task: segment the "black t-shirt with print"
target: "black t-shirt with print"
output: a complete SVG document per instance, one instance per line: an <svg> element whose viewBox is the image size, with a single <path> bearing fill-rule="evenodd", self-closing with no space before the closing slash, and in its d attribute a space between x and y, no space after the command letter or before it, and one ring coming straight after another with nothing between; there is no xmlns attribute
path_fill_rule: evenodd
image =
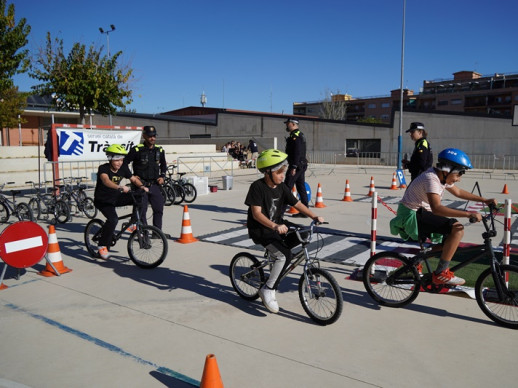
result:
<svg viewBox="0 0 518 388"><path fill-rule="evenodd" d="M129 178L133 175L126 164L123 164L119 170L115 173L111 170L109 162L99 166L97 174L97 181L94 193L94 201L100 203L115 204L121 193L118 189L108 188L101 180L101 174L107 174L110 180L116 184L119 185L123 178Z"/></svg>
<svg viewBox="0 0 518 388"><path fill-rule="evenodd" d="M250 187L244 203L249 206L247 220L247 224L249 235L255 243L261 244L265 241L278 238L278 233L271 229L266 227L254 219L251 210L251 206L260 206L263 214L272 221L278 224L283 223L283 215L286 205L294 206L298 200L284 183L282 183L274 188L269 187L263 178L256 181Z"/></svg>

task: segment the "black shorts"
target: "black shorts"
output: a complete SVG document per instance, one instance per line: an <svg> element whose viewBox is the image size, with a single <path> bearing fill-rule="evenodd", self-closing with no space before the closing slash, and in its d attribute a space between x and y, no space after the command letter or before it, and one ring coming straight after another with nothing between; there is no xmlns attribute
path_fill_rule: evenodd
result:
<svg viewBox="0 0 518 388"><path fill-rule="evenodd" d="M452 227L457 222L457 219L440 216L434 214L422 208L418 209L416 214L419 233L420 240L421 239L429 238L432 233L436 233L441 234L445 236L445 238L451 233Z"/></svg>

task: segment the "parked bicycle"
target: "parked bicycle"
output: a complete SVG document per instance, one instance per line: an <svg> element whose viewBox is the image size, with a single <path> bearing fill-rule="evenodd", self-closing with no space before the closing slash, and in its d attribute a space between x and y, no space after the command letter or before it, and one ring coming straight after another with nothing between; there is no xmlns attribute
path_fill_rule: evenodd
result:
<svg viewBox="0 0 518 388"><path fill-rule="evenodd" d="M86 185L80 183L87 177L70 177L62 179L64 184L59 187L62 189L61 195L61 199L67 203L72 213L73 208L76 213L82 212L87 217L91 219L95 218L97 214L97 209L94 204L94 200L86 194ZM76 182L74 186L74 181Z"/></svg>
<svg viewBox="0 0 518 388"><path fill-rule="evenodd" d="M130 232L127 244L127 249L129 257L138 267L146 269L154 268L158 266L163 262L167 255L168 249L168 243L166 237L162 231L156 227L151 225L144 225L140 217L141 199L142 191L130 191L134 204L132 212L126 215L119 217L119 220L127 219L128 221L122 223L120 231L116 232L113 236L111 246L114 246L131 225L135 225L135 229ZM104 222L99 219L92 219L86 226L84 233L84 239L86 247L91 256L95 258L100 257L97 252Z"/></svg>
<svg viewBox="0 0 518 388"><path fill-rule="evenodd" d="M181 202L192 203L196 199L197 195L197 191L195 186L187 181L183 176L187 173L181 172L176 173L177 179L172 178L175 174L174 170L177 168L177 165L168 165L168 176L165 178L164 187L165 192L169 198L165 201L170 204L180 204ZM166 187L168 185L170 189ZM174 191L174 197L172 194Z"/></svg>
<svg viewBox="0 0 518 388"><path fill-rule="evenodd" d="M434 250L421 244L421 249L415 256L410 257L394 252L379 252L368 260L363 269L363 283L370 296L378 303L390 307L402 307L414 301L421 291L434 293L438 293L454 286L444 285L435 285L432 281L432 267L429 262L430 257L440 257L440 251ZM484 244L467 247L458 247L456 254L469 254L470 258L452 267L453 272L479 260L484 258L489 260L489 267L480 274L475 285L475 293L477 302L485 315L500 325L514 329L518 329L518 266L503 264L496 258L492 244L491 238L497 235L494 222L498 208L491 204L488 215L483 216L482 221L486 231L482 233ZM418 271L422 267L423 275Z"/></svg>
<svg viewBox="0 0 518 388"><path fill-rule="evenodd" d="M33 181L27 181L26 184L32 184L34 192L33 196L30 200L28 205L37 220L45 218L48 219L52 214L53 218L52 222L65 223L70 220L71 216L70 208L67 203L58 196L48 193L42 193L42 189L41 186ZM54 193L57 193L59 189L56 185L53 188ZM48 183L53 183L49 181Z"/></svg>
<svg viewBox="0 0 518 388"><path fill-rule="evenodd" d="M0 193L0 223L7 223L11 215L13 215L18 218L19 221L27 220L31 221L35 220L33 214L28 204L23 202L17 203L16 196L22 192L19 190L11 190L12 200L8 199L4 194ZM0 185L0 191L2 191L7 183L8 186L16 182L7 182Z"/></svg>
<svg viewBox="0 0 518 388"><path fill-rule="evenodd" d="M326 270L320 268L320 262L317 256L318 252L323 246L323 239L320 247L314 252L314 257L310 257L307 247L316 231L317 222L313 221L308 227L290 228L288 233L295 233L302 245L301 249L293 256L292 263L280 274L281 281L300 264L304 261L304 268L298 284L299 299L305 311L312 320L322 325L332 324L340 317L343 307L343 302L341 290L335 278ZM265 250L264 259L260 260L255 256L247 252L241 252L235 255L230 263L229 274L232 286L239 296L247 300L254 300L258 298L260 287L266 283L265 270L271 271L274 260L267 249Z"/></svg>

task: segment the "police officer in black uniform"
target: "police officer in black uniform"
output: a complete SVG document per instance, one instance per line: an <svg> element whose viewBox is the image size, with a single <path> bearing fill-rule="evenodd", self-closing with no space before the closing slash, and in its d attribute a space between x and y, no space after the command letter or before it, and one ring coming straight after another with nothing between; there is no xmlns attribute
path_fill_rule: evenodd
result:
<svg viewBox="0 0 518 388"><path fill-rule="evenodd" d="M155 144L157 134L154 126L144 126L142 134L144 140L143 144L139 144L130 150L124 161L126 163L133 163L133 171L134 175L138 176L142 183L149 188L149 192L143 196L141 214L141 218L144 223L146 222L146 215L148 204L151 204L153 212L153 225L158 228L162 229L163 210L165 201L160 189L160 185L164 184L164 180L167 170L167 166L165 156L165 152L162 147Z"/></svg>
<svg viewBox="0 0 518 388"><path fill-rule="evenodd" d="M288 156L288 161L289 165L286 174L285 183L291 191L295 185L301 201L308 208L308 201L305 183L305 172L307 168L306 147L306 140L303 134L299 129L299 121L293 118L290 118L284 122L286 125L286 131L290 133L286 141L286 153ZM294 214L294 217L305 217L302 213Z"/></svg>
<svg viewBox="0 0 518 388"><path fill-rule="evenodd" d="M413 180L423 172L432 167L433 161L433 156L430 144L427 139L427 133L422 123L418 122L412 122L410 127L405 133L410 133L411 139L415 141L414 149L410 161L406 160L402 160L403 168L408 168L411 175L411 180Z"/></svg>

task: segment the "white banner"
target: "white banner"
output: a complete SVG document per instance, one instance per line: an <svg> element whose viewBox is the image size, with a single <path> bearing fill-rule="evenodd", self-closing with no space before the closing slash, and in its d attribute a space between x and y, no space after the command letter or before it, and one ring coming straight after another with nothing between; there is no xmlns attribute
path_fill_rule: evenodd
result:
<svg viewBox="0 0 518 388"><path fill-rule="evenodd" d="M59 153L58 161L77 161L102 160L106 158L104 151L110 144L120 144L124 146L128 152L132 147L140 143L141 135L141 131L137 130L100 130L77 128L56 128L56 132L58 137Z"/></svg>

